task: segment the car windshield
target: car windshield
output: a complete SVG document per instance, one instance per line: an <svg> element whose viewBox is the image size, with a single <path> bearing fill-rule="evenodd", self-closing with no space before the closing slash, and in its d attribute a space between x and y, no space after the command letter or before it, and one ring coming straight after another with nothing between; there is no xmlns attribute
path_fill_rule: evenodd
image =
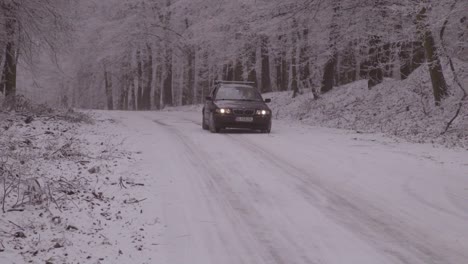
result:
<svg viewBox="0 0 468 264"><path fill-rule="evenodd" d="M249 86L224 86L220 87L216 95L216 100L232 100L253 101L262 101L262 97L261 96L253 87Z"/></svg>

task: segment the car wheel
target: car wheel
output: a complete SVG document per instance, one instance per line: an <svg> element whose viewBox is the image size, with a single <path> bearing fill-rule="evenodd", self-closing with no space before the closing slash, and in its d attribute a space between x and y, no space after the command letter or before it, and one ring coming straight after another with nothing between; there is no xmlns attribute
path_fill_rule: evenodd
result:
<svg viewBox="0 0 468 264"><path fill-rule="evenodd" d="M205 119L205 117L203 113L202 118L202 127L204 130L208 130L209 128L210 127L206 124Z"/></svg>
<svg viewBox="0 0 468 264"><path fill-rule="evenodd" d="M271 124L264 130L262 130L262 133L267 133L267 134L271 133Z"/></svg>
<svg viewBox="0 0 468 264"><path fill-rule="evenodd" d="M213 114L210 115L209 124L209 129L211 133L217 133L221 130L220 129L216 127L213 116Z"/></svg>

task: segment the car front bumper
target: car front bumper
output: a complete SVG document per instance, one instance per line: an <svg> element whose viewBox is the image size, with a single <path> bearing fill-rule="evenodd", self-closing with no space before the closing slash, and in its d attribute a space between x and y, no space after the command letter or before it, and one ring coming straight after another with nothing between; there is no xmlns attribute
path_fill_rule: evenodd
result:
<svg viewBox="0 0 468 264"><path fill-rule="evenodd" d="M257 115L251 116L238 115L228 114L217 114L213 115L215 126L219 128L242 128L251 129L266 130L271 127L271 115L261 116ZM236 121L236 117L251 117L253 118L252 122Z"/></svg>

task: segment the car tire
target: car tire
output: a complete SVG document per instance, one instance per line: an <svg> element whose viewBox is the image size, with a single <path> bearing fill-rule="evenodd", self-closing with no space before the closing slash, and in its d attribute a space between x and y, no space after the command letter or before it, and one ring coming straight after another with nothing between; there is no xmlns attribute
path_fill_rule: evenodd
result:
<svg viewBox="0 0 468 264"><path fill-rule="evenodd" d="M202 118L202 126L203 130L208 130L209 128L210 127L206 124L205 119L205 117L203 113Z"/></svg>
<svg viewBox="0 0 468 264"><path fill-rule="evenodd" d="M266 129L262 130L262 133L265 133L270 134L271 132L271 123Z"/></svg>
<svg viewBox="0 0 468 264"><path fill-rule="evenodd" d="M209 129L211 133L217 133L221 130L220 129L216 127L214 120L213 114L210 115L209 124Z"/></svg>

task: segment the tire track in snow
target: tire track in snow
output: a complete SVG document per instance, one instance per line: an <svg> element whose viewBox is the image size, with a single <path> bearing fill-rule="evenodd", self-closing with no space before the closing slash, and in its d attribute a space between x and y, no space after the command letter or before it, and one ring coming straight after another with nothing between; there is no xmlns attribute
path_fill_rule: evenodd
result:
<svg viewBox="0 0 468 264"><path fill-rule="evenodd" d="M274 263L278 264L291 263L310 263L308 264L321 263L317 260L313 260L306 256L304 250L303 245L298 245L288 234L282 233L282 241L274 241L270 240L268 236L276 230L266 228L265 225L268 221L252 206L253 202L246 202L245 197L239 197L232 189L229 184L223 176L224 173L201 157L208 157L209 155L195 146L193 142L174 127L160 120L155 120L146 118L168 130L172 135L178 139L189 153L194 167L201 167L201 171L207 175L209 179L203 178L209 182L202 183L208 186L217 193L217 199L224 204L223 209L229 208L230 210L225 212L235 219L232 224L238 227L239 235L243 233L247 232L249 237L243 245L246 250L250 252L249 256L255 256L263 261L261 262L255 261L255 263ZM258 195L259 191L253 184L247 182L251 195ZM284 248L296 251L294 256L282 254ZM233 167L229 167L229 173L236 172L237 175L242 175ZM298 262L292 261L299 256L302 261ZM261 253L254 251L261 248ZM251 246L252 242L256 246ZM263 197L264 201L268 198ZM235 215L231 214L236 211ZM248 264L253 262L247 261ZM281 242L281 246L277 244Z"/></svg>
<svg viewBox="0 0 468 264"><path fill-rule="evenodd" d="M220 210L224 211L225 215L231 216L228 219L237 231L237 238L240 242L239 243L248 254L249 259L247 261L243 259L239 259L240 263L270 263L270 260L253 249L258 248L258 245L252 245L252 241L255 241L255 237L252 233L248 232L248 228L245 227L242 220L242 212L237 212L242 208L231 200L222 198L227 195L225 193L231 194L230 190L222 190L216 180L219 176L217 171L213 170L207 162L200 158L203 154L198 153L195 147L173 127L159 120L154 120L149 117L145 117L148 121L153 122L160 126L164 129L168 131L168 134L177 140L187 153L186 157L189 159L194 169L200 172L200 175L204 175L208 177L196 177L192 180L198 181L194 184L202 190L211 190L207 196L205 192L204 198L210 206L217 206ZM224 230L219 230L217 234L220 240L224 242L224 244L228 244L227 238L223 236L222 231ZM216 209L210 208L211 213ZM238 258L242 258L244 256L237 256Z"/></svg>
<svg viewBox="0 0 468 264"><path fill-rule="evenodd" d="M465 188L465 197L457 195L450 191L448 187L447 187L445 192L447 197L451 201L453 205L459 209L460 211L466 213L468 216L468 188Z"/></svg>
<svg viewBox="0 0 468 264"><path fill-rule="evenodd" d="M436 211L437 212L442 212L444 213L468 222L468 220L467 216L465 216L457 212L437 205L429 201L420 195L415 191L411 188L413 178L409 178L405 184L404 183L403 189L405 192L407 194L415 200L424 205ZM451 195L447 190L447 186L445 189L445 194L449 201L457 208L457 204L451 199L453 195ZM465 210L461 210L462 213L465 213Z"/></svg>
<svg viewBox="0 0 468 264"><path fill-rule="evenodd" d="M302 192L310 203L330 217L335 222L356 234L379 251L394 259L393 263L405 263L412 264L419 263L462 264L468 257L467 253L448 248L434 237L430 241L422 230L403 222L366 200L361 198L357 194L347 193L327 182L310 176L310 173L297 167L254 142L241 135L234 135L221 133L220 135L229 139L253 153L258 160L263 160L277 170L294 177L295 181L294 187ZM184 117L179 118L201 127L201 123Z"/></svg>
<svg viewBox="0 0 468 264"><path fill-rule="evenodd" d="M463 264L462 260L468 259L467 253L458 252L447 248L442 244L432 244L423 233L418 233L416 228L408 226L369 202L349 193L345 196L321 180L311 177L310 173L299 168L263 148L256 143L245 138L235 137L229 134L222 134L227 138L231 139L249 150L256 155L258 159L267 159L272 166L296 178L296 186L308 199L312 204L320 209L330 217L370 243L374 243L374 247L384 253L391 256L400 263L410 264L421 263L448 264L446 263ZM328 205L316 201L317 194L326 198Z"/></svg>

